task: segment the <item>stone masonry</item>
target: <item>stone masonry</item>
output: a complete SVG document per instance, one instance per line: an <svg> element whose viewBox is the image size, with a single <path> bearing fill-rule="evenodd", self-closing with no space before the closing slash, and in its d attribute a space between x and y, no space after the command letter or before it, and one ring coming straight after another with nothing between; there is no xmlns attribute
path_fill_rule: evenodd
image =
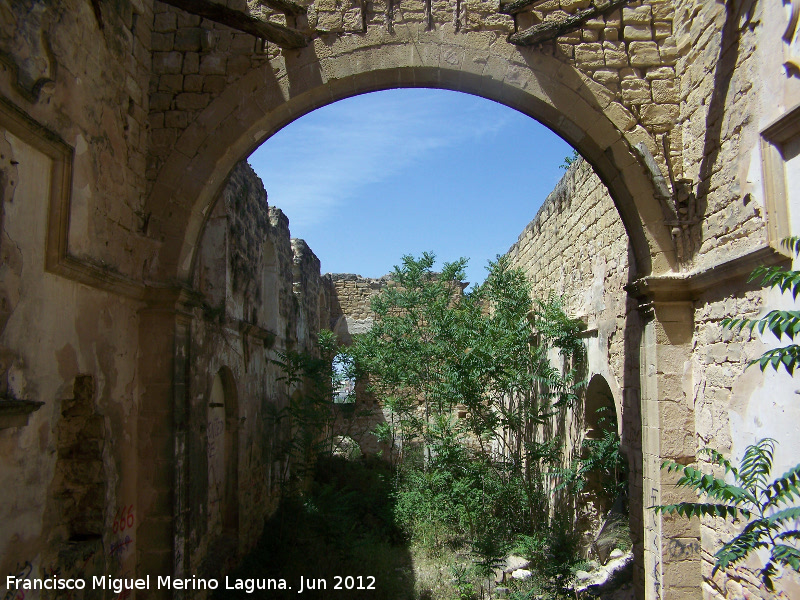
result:
<svg viewBox="0 0 800 600"><path fill-rule="evenodd" d="M559 297L569 315L587 322L588 380L600 375L608 384L615 401L624 449L630 465L631 524L637 559L643 556L641 532L651 526L652 514L637 498L646 482L640 457L642 452L641 409L631 398L639 395L639 365L630 363L630 339L642 335L636 304L626 299L625 288L629 281L629 251L626 236L607 190L586 162L579 160L572 165L508 253L514 265L524 269L533 283L532 298ZM691 336L692 354L684 367L683 382L689 387L695 416L672 414L698 449L707 445L732 456L743 451L745 443L734 441L738 433L756 430L781 432L780 421L793 412L788 399L773 398L769 413L755 416L762 401L759 390L767 385L756 369L746 370L747 362L763 353L764 345L756 337L723 329L719 322L729 314L756 316L765 303L777 301L755 287L739 281L722 285L696 296L692 303L694 330ZM703 590L711 597L760 597L756 572L746 566L712 577L713 551L705 545L719 536L731 537L736 529L719 519L703 519L700 536L669 544L666 555L677 555L682 563L696 554L702 559ZM781 439L786 448L778 451L791 464L792 435ZM785 590L797 590L797 577L784 582ZM766 374L773 384L780 385L781 375ZM682 527L681 519L670 520L671 526ZM577 440L572 443L579 445L582 434L576 430Z"/></svg>

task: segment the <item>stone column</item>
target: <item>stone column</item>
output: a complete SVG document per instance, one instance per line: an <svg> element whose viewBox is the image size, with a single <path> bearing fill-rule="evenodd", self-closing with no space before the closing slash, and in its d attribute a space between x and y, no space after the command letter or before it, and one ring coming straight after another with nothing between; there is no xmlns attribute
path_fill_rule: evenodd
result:
<svg viewBox="0 0 800 600"><path fill-rule="evenodd" d="M669 459L684 464L694 463L696 444L690 361L693 332L693 303L688 300L670 300L668 293L643 307L645 319L641 356L641 387L644 525L645 599L650 600L687 600L699 597L702 580L699 542L700 528L698 519L658 515L650 506L697 500L692 490L675 487L678 474L669 474L661 469L663 461Z"/></svg>
<svg viewBox="0 0 800 600"><path fill-rule="evenodd" d="M177 302L158 302L140 312L140 342L139 371L142 393L139 404L137 441L139 468L138 480L137 577L151 576L150 590L137 593L138 598L173 598L171 590L157 590L155 578L159 575L183 576L186 560L185 544L188 527L186 509L188 460L186 451L187 357L190 316L177 308Z"/></svg>

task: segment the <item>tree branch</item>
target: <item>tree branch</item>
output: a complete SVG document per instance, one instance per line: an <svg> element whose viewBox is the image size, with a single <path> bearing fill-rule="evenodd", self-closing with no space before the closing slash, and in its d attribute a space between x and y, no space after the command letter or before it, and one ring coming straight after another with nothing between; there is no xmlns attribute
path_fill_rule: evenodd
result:
<svg viewBox="0 0 800 600"><path fill-rule="evenodd" d="M512 2L500 5L499 12L503 14L512 15L522 12L526 8L545 0L514 0Z"/></svg>
<svg viewBox="0 0 800 600"><path fill-rule="evenodd" d="M630 0L610 0L610 2L601 5L597 5L578 12L572 16L560 21L541 23L533 26L521 32L515 33L509 36L508 41L513 44L521 46L527 46L552 40L579 28L588 20L621 7Z"/></svg>
<svg viewBox="0 0 800 600"><path fill-rule="evenodd" d="M296 49L308 46L310 38L296 30L272 23L261 21L243 13L209 0L159 0L164 3L173 6L191 14L202 17L252 35L261 39L265 39L285 49Z"/></svg>
<svg viewBox="0 0 800 600"><path fill-rule="evenodd" d="M259 0L261 4L265 5L285 14L296 16L307 14L307 8L290 0Z"/></svg>

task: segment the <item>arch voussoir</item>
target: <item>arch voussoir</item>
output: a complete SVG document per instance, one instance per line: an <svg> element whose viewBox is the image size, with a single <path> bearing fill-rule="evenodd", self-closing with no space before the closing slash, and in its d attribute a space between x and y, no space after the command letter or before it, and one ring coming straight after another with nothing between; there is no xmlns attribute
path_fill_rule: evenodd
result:
<svg viewBox="0 0 800 600"><path fill-rule="evenodd" d="M539 120L579 149L596 167L602 180L613 183L612 192L622 202L633 202L633 208L618 207L628 229L663 228L663 223L637 216L651 213L658 206L645 175L627 168L639 163L631 148L646 131L636 129L636 118L606 89L561 57L494 42L480 32L459 35L446 31L425 32L410 26L398 27L389 44L381 33L343 37L330 43L319 40L303 51L288 53L249 72L227 88L197 116L177 140L172 155L166 158L149 198L164 246L164 257L152 277L188 281L193 261L192 256L206 213L234 164L250 153L262 141L293 120L314 109L340 99L367 92L399 87L433 87L472 93L499 102ZM649 272L651 254L664 256L657 264L669 271L672 263L671 247L662 246L669 236L632 231L639 267ZM166 206L172 206L171 215L164 212Z"/></svg>

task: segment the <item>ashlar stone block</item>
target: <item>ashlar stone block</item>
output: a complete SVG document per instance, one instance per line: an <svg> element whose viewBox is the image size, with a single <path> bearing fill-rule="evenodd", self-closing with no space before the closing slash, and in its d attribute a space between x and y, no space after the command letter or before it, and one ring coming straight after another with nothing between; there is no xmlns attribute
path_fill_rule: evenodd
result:
<svg viewBox="0 0 800 600"><path fill-rule="evenodd" d="M626 79L621 82L622 97L624 102L630 104L642 104L651 100L650 86L647 81L640 79Z"/></svg>
<svg viewBox="0 0 800 600"><path fill-rule="evenodd" d="M616 41L603 41L603 50L605 65L612 68L622 68L628 66L628 57L626 52L624 43Z"/></svg>
<svg viewBox="0 0 800 600"><path fill-rule="evenodd" d="M603 48L600 43L583 43L576 46L575 51L575 59L579 66L593 68L605 67Z"/></svg>
<svg viewBox="0 0 800 600"><path fill-rule="evenodd" d="M652 96L654 101L660 104L673 104L678 102L677 91L675 84L674 79L658 79L652 81Z"/></svg>
<svg viewBox="0 0 800 600"><path fill-rule="evenodd" d="M646 4L640 6L631 8L632 7L626 7L622 9L622 19L624 24L645 24L649 25L652 16L651 7Z"/></svg>
<svg viewBox="0 0 800 600"><path fill-rule="evenodd" d="M630 43L629 48L631 65L637 67L642 67L657 66L661 64L661 58L658 46L655 42L649 41L635 41Z"/></svg>
<svg viewBox="0 0 800 600"><path fill-rule="evenodd" d="M626 40L634 40L643 41L652 40L652 31L649 24L633 24L633 25L624 25L623 35Z"/></svg>

